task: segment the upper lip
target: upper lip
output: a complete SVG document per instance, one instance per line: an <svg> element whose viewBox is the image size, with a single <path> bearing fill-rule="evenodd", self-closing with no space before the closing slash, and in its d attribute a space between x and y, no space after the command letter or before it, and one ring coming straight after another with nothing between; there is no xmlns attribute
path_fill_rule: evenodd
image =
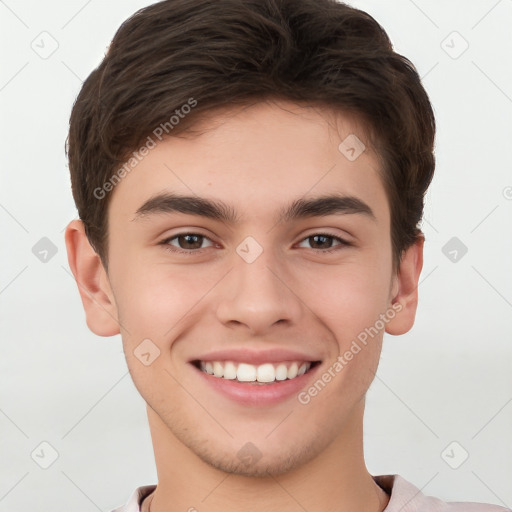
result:
<svg viewBox="0 0 512 512"><path fill-rule="evenodd" d="M189 362L202 361L231 361L241 363L246 363L256 365L267 363L277 363L287 361L295 361L312 362L319 361L319 358L295 351L291 351L286 349L279 349L274 349L258 350L240 349L236 350L232 349L227 349L211 352L194 358Z"/></svg>

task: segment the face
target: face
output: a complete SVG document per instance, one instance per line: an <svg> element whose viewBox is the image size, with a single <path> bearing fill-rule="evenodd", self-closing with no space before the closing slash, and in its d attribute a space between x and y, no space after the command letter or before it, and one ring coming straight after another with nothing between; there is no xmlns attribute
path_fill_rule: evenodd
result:
<svg viewBox="0 0 512 512"><path fill-rule="evenodd" d="M121 331L127 363L136 387L151 409L151 417L171 436L208 464L229 472L251 475L286 472L315 458L362 418L363 399L377 367L386 320L398 314L391 304L397 289L392 267L389 206L376 160L368 147L354 160L354 152L339 144L351 134L364 142L365 135L353 121L318 108L305 108L286 102L261 103L205 119L202 134L191 137L175 137L162 141L115 187L109 208L109 288Z"/></svg>

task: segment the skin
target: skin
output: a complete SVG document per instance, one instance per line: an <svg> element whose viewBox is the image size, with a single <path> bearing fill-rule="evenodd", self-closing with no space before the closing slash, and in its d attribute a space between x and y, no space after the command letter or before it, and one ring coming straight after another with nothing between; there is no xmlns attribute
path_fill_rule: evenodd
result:
<svg viewBox="0 0 512 512"><path fill-rule="evenodd" d="M65 230L69 264L78 284L90 330L103 337L121 333L127 364L136 387L146 402L159 481L151 503L151 512L182 511L194 507L203 512L264 510L383 511L390 498L375 484L364 463L362 431L365 395L377 369L384 331L394 335L406 333L413 325L417 304L417 285L422 266L423 238L404 252L398 272L393 273L390 231L390 212L376 157L368 147L355 161L349 161L337 148L349 133L365 141L364 133L354 119L336 114L325 108L311 108L283 101L269 101L217 114L200 122L201 135L167 138L156 146L114 189L108 213L109 231L108 274L88 242L81 221L73 220ZM251 349L292 348L321 360L317 375L323 374L363 331L394 305L402 308L309 404L301 405L295 396L270 407L252 407L235 403L211 388L189 361L212 350L245 347ZM235 225L182 213L161 213L133 221L137 209L152 195L164 191L222 200L241 216ZM375 218L360 213L340 214L275 223L276 212L293 200L335 192L355 196L371 206ZM177 234L196 233L208 237L196 245L173 239L172 247L190 251L199 246L202 252L184 255L171 252L160 242ZM252 236L264 250L250 265L236 253L236 247L248 236ZM151 339L161 354L147 367L133 353L143 339ZM261 452L261 458L245 465L236 454L249 441ZM351 242L348 247L331 238L316 246L310 237L325 232Z"/></svg>

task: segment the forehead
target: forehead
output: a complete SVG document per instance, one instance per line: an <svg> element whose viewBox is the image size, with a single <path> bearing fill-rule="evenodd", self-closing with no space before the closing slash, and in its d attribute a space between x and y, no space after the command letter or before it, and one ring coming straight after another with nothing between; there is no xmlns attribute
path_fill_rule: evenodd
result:
<svg viewBox="0 0 512 512"><path fill-rule="evenodd" d="M262 218L271 214L270 209L282 210L282 205L298 199L335 193L356 197L371 205L377 216L387 217L387 201L381 178L378 160L360 123L353 117L341 115L325 107L301 105L284 101L257 103L242 107L218 109L194 124L191 132L155 141L153 147L115 187L111 198L109 216L130 221L138 209L153 196L166 192L175 192L181 195L216 198L233 207L240 219Z"/></svg>

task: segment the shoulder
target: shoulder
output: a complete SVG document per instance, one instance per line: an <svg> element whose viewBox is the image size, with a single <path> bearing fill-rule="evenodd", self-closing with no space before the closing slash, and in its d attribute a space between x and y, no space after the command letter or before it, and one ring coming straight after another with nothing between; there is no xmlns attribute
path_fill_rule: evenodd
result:
<svg viewBox="0 0 512 512"><path fill-rule="evenodd" d="M139 487L135 489L126 504L117 508L112 510L111 512L140 512L141 508L140 507L144 499L156 489L156 484L154 485L148 485Z"/></svg>
<svg viewBox="0 0 512 512"><path fill-rule="evenodd" d="M424 495L419 489L399 475L380 475L373 477L376 483L390 495L390 499L387 508L382 512L487 512L511 512L511 510L500 506L481 503L451 502L446 502L434 497Z"/></svg>

